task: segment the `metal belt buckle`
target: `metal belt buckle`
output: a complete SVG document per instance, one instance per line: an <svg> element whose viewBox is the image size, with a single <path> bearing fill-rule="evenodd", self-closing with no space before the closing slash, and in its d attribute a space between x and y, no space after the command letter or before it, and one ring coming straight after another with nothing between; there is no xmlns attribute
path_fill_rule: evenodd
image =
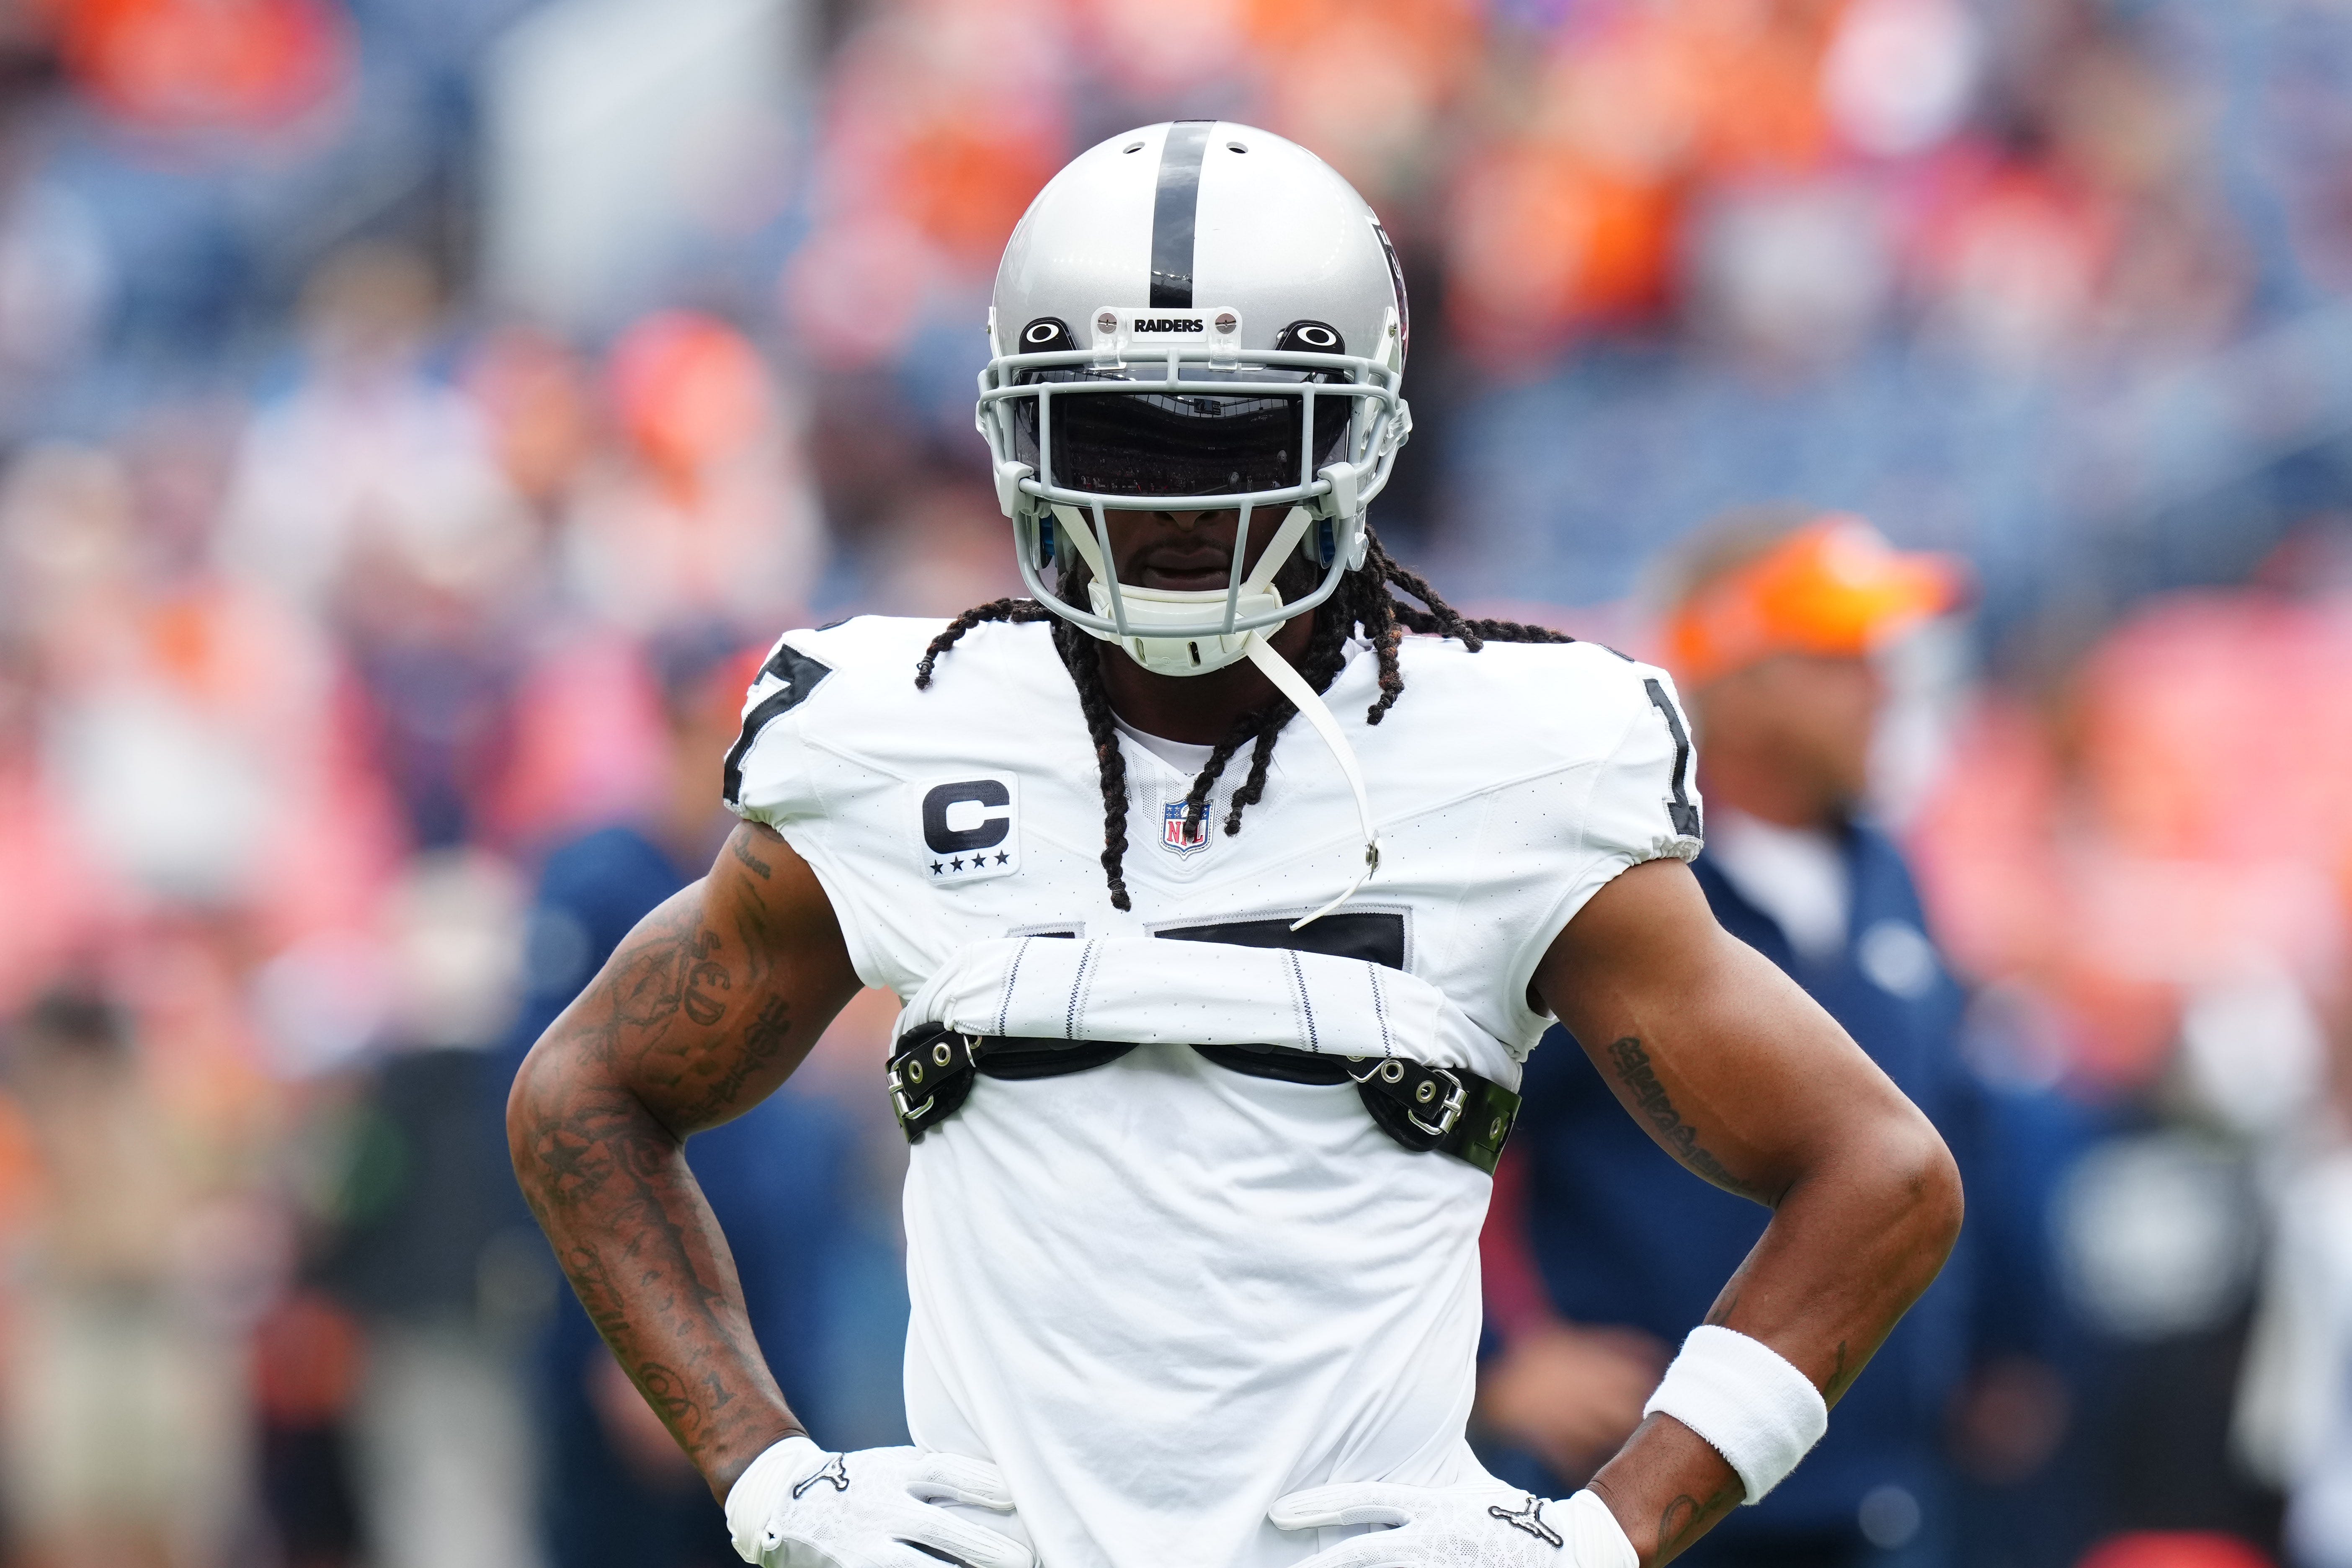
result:
<svg viewBox="0 0 2352 1568"><path fill-rule="evenodd" d="M919 1105L908 1104L908 1082L920 1084L930 1072L944 1073L956 1064L956 1048L950 1042L951 1038L961 1037L967 1068L974 1062L975 1037L942 1035L931 1043L927 1050L901 1050L890 1062L886 1071L894 1109L902 1126L913 1126L929 1114L936 1103L936 1089Z"/></svg>
<svg viewBox="0 0 2352 1568"><path fill-rule="evenodd" d="M911 1125L928 1114L936 1102L936 1094L928 1097L919 1105L909 1105L900 1061L893 1061L888 1070L889 1090L895 1112L902 1126Z"/></svg>
<svg viewBox="0 0 2352 1568"><path fill-rule="evenodd" d="M1423 1070L1429 1075L1417 1087L1412 1099L1419 1105L1436 1098L1437 1079L1443 1079L1448 1091L1438 1110L1435 1124L1423 1120L1417 1109L1410 1106L1406 1109L1407 1119L1418 1129L1433 1138L1443 1138L1454 1131L1466 1104L1466 1092L1459 1078L1446 1068L1424 1066Z"/></svg>

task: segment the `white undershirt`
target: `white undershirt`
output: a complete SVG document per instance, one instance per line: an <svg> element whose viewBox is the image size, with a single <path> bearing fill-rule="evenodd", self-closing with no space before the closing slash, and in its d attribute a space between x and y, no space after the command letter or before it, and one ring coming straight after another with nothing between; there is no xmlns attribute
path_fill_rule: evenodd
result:
<svg viewBox="0 0 2352 1568"><path fill-rule="evenodd" d="M1142 731L1114 716L1114 722L1118 731L1189 777L1196 777L1206 766L1214 750L1213 746L1177 742Z"/></svg>
<svg viewBox="0 0 2352 1568"><path fill-rule="evenodd" d="M1844 944L1849 918L1850 894L1847 868L1836 836L1825 829L1775 825L1715 802L1708 808L1706 855L1743 897L1779 925L1796 953L1812 961L1833 956Z"/></svg>

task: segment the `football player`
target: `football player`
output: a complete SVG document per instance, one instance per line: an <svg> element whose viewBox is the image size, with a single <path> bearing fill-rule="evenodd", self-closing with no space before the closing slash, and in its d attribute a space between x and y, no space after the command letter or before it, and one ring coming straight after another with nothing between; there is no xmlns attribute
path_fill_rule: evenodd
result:
<svg viewBox="0 0 2352 1568"><path fill-rule="evenodd" d="M591 1317L710 1484L747 1562L840 1568L1365 1568L1423 1564L1613 1568L1659 1563L1787 1474L1953 1241L1961 1202L1951 1160L1929 1124L1800 989L1716 924L1685 865L1702 841L1689 731L1664 672L1537 628L1464 618L1383 551L1365 518L1408 431L1406 294L1387 236L1354 190L1302 148L1243 124L1179 121L1119 135L1081 154L1041 192L1011 239L995 287L978 413L1029 596L937 623L865 617L781 638L751 691L722 786L741 822L706 878L651 913L532 1051L513 1088L508 1125L519 1176ZM1506 1489L1465 1443L1480 1321L1476 1243L1522 1061L1556 1015L1590 1049L1628 1111L1696 1175L1772 1208L1763 1237L1668 1370L1642 1426L1585 1490L1560 1500ZM861 984L905 998L887 1075L913 1152L904 1198L912 1314L904 1375L912 1447L835 1454L800 1429L748 1331L730 1255L685 1159L686 1140L772 1091Z"/></svg>

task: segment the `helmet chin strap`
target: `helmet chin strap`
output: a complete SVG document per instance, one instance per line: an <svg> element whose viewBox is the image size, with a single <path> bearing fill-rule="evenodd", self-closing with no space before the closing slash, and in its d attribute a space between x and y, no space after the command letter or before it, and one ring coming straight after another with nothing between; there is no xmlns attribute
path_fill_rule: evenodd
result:
<svg viewBox="0 0 2352 1568"><path fill-rule="evenodd" d="M1245 647L1245 657L1287 698L1316 730L1336 759L1351 789L1364 837L1364 865L1341 894L1289 927L1294 931L1330 912L1353 897L1380 866L1381 849L1360 768L1336 720L1319 696L1258 632L1253 631Z"/></svg>
<svg viewBox="0 0 2352 1568"><path fill-rule="evenodd" d="M1293 506L1262 553L1256 567L1242 582L1224 591L1150 590L1118 584L1119 605L1129 634L1092 632L1097 638L1117 643L1138 665L1157 674L1187 676L1206 673L1246 658L1298 710L1328 746L1350 786L1364 837L1363 867L1340 894L1289 927L1294 931L1334 910L1353 897L1380 866L1381 848L1360 767L1337 721L1318 693L1275 650L1261 630L1197 638L1153 636L1144 629L1154 624L1196 624L1202 609L1236 605L1236 616L1281 606L1282 598L1270 581L1314 520L1307 508ZM1053 508L1068 541L1095 575L1089 586L1095 614L1110 617L1113 610L1105 551L1074 508L1057 503Z"/></svg>
<svg viewBox="0 0 2352 1568"><path fill-rule="evenodd" d="M1196 626L1204 619L1222 618L1230 605L1235 620L1279 610L1285 601L1271 582L1315 520L1306 507L1292 507L1261 553L1255 567L1238 583L1219 590L1158 590L1115 583L1106 558L1107 540L1097 540L1096 530L1108 532L1099 505L1090 531L1076 508L1055 502L1051 509L1062 526L1061 534L1090 569L1089 596L1095 615L1124 624L1125 634L1086 627L1089 634L1119 646L1134 662L1153 673L1181 677L1206 674L1244 658L1247 633L1177 636L1153 633L1156 626ZM1244 510L1236 549L1245 549L1248 517Z"/></svg>

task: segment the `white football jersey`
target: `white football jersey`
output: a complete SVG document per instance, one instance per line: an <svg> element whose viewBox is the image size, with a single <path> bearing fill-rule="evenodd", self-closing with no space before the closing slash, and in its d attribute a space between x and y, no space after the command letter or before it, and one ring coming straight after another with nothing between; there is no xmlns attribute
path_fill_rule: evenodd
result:
<svg viewBox="0 0 2352 1568"><path fill-rule="evenodd" d="M1181 1047L1159 1046L1062 1078L977 1081L962 1109L914 1148L904 1199L913 1313L905 1370L908 1424L919 1445L991 1459L1003 1469L1045 1568L1281 1568L1317 1550L1315 1535L1275 1531L1265 1511L1284 1492L1339 1480L1457 1485L1484 1476L1465 1440L1481 1317L1477 1247L1490 1180L1460 1159L1406 1151L1374 1125L1353 1087L1297 1084L1235 1074ZM939 662L931 689L915 689L913 668L940 622L864 617L783 637L751 692L727 778L730 805L785 837L825 888L861 979L908 997L963 943L1022 933L1220 939L1219 928L1294 920L1331 898L1361 866L1361 830L1344 776L1318 735L1295 720L1276 747L1265 795L1227 836L1225 795L1247 774L1244 752L1215 795L1204 834L1186 835L1181 811L1192 777L1126 737L1129 913L1111 907L1103 868L1104 811L1094 746L1046 625L981 625ZM1688 736L1666 675L1593 644L1486 646L1409 637L1400 649L1406 689L1381 725L1367 725L1377 662L1360 646L1325 696L1361 762L1384 850L1378 873L1349 904L1286 941L1391 964L1439 987L1517 1063L1550 1022L1528 1005L1529 979L1556 935L1593 893L1631 864L1698 852L1699 817ZM1205 952L1171 940L1164 983L1177 995Z"/></svg>

